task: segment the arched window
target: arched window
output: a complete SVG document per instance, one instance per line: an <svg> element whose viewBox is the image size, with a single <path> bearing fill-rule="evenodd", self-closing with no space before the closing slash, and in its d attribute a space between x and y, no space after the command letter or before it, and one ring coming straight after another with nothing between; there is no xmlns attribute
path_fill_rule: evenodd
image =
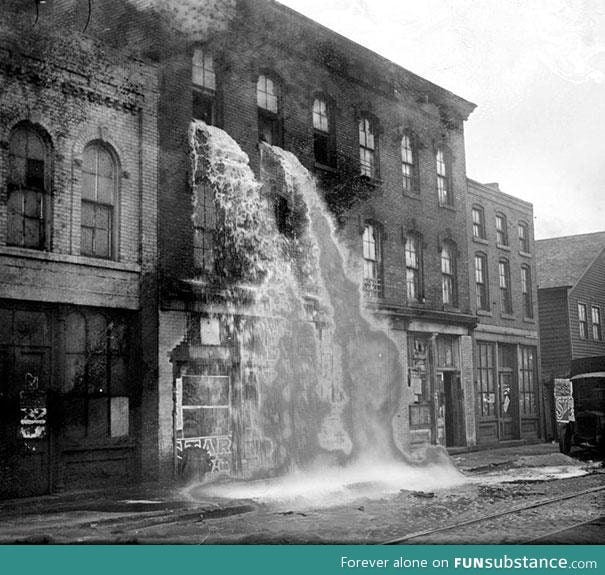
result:
<svg viewBox="0 0 605 575"><path fill-rule="evenodd" d="M504 214L498 213L496 216L496 244L503 246L508 246L508 232L507 219Z"/></svg>
<svg viewBox="0 0 605 575"><path fill-rule="evenodd" d="M314 156L317 163L332 167L336 167L335 133L333 115L333 107L328 99L322 96L314 98L312 114L313 118L314 140Z"/></svg>
<svg viewBox="0 0 605 575"><path fill-rule="evenodd" d="M378 176L377 163L377 145L378 141L375 122L373 119L366 115L359 119L359 142L360 164L360 173L369 178L375 178Z"/></svg>
<svg viewBox="0 0 605 575"><path fill-rule="evenodd" d="M520 247L520 251L526 253L530 253L530 248L529 229L527 223L521 221L518 225L518 235Z"/></svg>
<svg viewBox="0 0 605 575"><path fill-rule="evenodd" d="M482 207L478 205L474 205L472 208L472 226L473 238L482 239L486 239L484 211Z"/></svg>
<svg viewBox="0 0 605 575"><path fill-rule="evenodd" d="M214 60L211 54L202 48L196 48L193 53L192 60L192 82L193 86L192 101L192 114L194 119L201 120L210 125L216 124L216 74L214 66Z"/></svg>
<svg viewBox="0 0 605 575"><path fill-rule="evenodd" d="M364 229L362 240L363 256L364 261L363 276L363 289L365 294L371 297L381 297L383 292L382 275L382 241L380 229L375 223L367 223Z"/></svg>
<svg viewBox="0 0 605 575"><path fill-rule="evenodd" d="M402 171L402 182L404 192L412 192L416 193L419 191L418 180L417 152L416 151L414 141L411 135L406 133L402 136L401 143Z"/></svg>
<svg viewBox="0 0 605 575"><path fill-rule="evenodd" d="M118 181L117 165L111 152L102 143L94 142L86 146L83 156L82 171L81 238L80 253L87 256L110 259L115 258L117 251L115 244L116 228L116 204Z"/></svg>
<svg viewBox="0 0 605 575"><path fill-rule="evenodd" d="M502 313L508 314L512 314L512 305L510 271L509 261L505 259L499 259L499 283L501 295L501 307Z"/></svg>
<svg viewBox="0 0 605 575"><path fill-rule="evenodd" d="M419 234L411 233L406 236L405 249L406 281L406 289L408 301L418 301L422 299L422 246Z"/></svg>
<svg viewBox="0 0 605 575"><path fill-rule="evenodd" d="M258 128L259 134L259 140L264 141L271 145L281 145L281 116L280 87L278 82L273 78L263 74L258 77L257 84Z"/></svg>
<svg viewBox="0 0 605 575"><path fill-rule="evenodd" d="M50 245L51 170L50 165L50 150L41 133L32 126L21 125L12 132L9 142L9 154L7 234L7 245L36 249L49 249Z"/></svg>
<svg viewBox="0 0 605 575"><path fill-rule="evenodd" d="M457 280L456 251L455 246L451 241L446 241L442 243L441 252L442 291L442 297L444 305L457 305Z"/></svg>
<svg viewBox="0 0 605 575"><path fill-rule="evenodd" d="M487 256L483 253L476 253L474 261L475 267L476 302L478 310L489 311L489 292L487 266Z"/></svg>

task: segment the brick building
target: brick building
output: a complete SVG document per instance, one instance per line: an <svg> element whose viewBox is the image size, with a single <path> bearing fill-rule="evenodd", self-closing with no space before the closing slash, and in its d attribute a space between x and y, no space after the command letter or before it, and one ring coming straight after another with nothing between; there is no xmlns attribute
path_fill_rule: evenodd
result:
<svg viewBox="0 0 605 575"><path fill-rule="evenodd" d="M555 378L570 378L572 362L583 360L603 364L605 353L605 341L603 337L603 314L605 303L605 232L593 233L539 240L535 243L538 266L538 305L540 328L542 378L550 400L547 423L548 437L555 437L553 397L553 383ZM583 371L603 371L595 368Z"/></svg>
<svg viewBox="0 0 605 575"><path fill-rule="evenodd" d="M541 436L542 396L539 386L539 369L536 264L533 229L533 209L531 204L500 191L498 184L484 184L468 179L467 211L469 224L468 248L470 261L469 276L471 287L473 311L477 314L478 322L474 332L474 355L477 431L477 443L483 444L516 439L536 439Z"/></svg>
<svg viewBox="0 0 605 575"><path fill-rule="evenodd" d="M4 3L0 18L2 62L0 66L0 495L32 495L59 488L96 486L105 481L133 479L138 476L142 430L141 411L147 400L146 389L153 384L154 334L157 190L157 90L155 69L82 36L72 29L62 34L48 17L33 27L33 7L20 2Z"/></svg>

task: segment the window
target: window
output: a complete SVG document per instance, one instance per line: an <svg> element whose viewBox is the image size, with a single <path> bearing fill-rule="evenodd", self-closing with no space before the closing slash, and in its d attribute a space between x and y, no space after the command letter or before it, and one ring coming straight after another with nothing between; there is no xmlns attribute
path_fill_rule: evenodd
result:
<svg viewBox="0 0 605 575"><path fill-rule="evenodd" d="M489 295L487 279L487 258L485 254L475 254L475 279L476 287L477 309L486 311L489 310Z"/></svg>
<svg viewBox="0 0 605 575"><path fill-rule="evenodd" d="M527 318L533 318L533 301L532 292L531 269L528 265L523 265L521 268L521 282L524 312L524 316Z"/></svg>
<svg viewBox="0 0 605 575"><path fill-rule="evenodd" d="M595 341L601 341L602 339L601 319L600 314L600 308L597 306L592 306L591 309L592 331L592 336Z"/></svg>
<svg viewBox="0 0 605 575"><path fill-rule="evenodd" d="M43 250L49 248L50 224L50 185L51 179L49 150L40 133L31 126L21 125L12 132L9 142L9 166L7 198L7 245Z"/></svg>
<svg viewBox="0 0 605 575"><path fill-rule="evenodd" d="M107 316L103 313L87 311L83 313L73 311L65 319L65 367L66 371L65 390L66 436L70 439L86 438L100 440L105 438L125 436L129 435L128 346L127 328L128 322L126 318L115 315Z"/></svg>
<svg viewBox="0 0 605 575"><path fill-rule="evenodd" d="M485 228L484 211L482 207L478 206L474 206L472 209L472 213L473 235L474 238L482 239L486 238L485 232Z"/></svg>
<svg viewBox="0 0 605 575"><path fill-rule="evenodd" d="M81 238L80 253L87 256L110 259L114 253L114 211L117 192L117 175L116 164L111 154L106 147L98 143L91 143L84 149L82 168Z"/></svg>
<svg viewBox="0 0 605 575"><path fill-rule="evenodd" d="M508 314L512 314L512 303L510 277L510 269L509 262L503 259L499 261L499 282L501 297L501 307L502 313Z"/></svg>
<svg viewBox="0 0 605 575"><path fill-rule="evenodd" d="M406 278L406 289L408 301L419 301L422 297L422 260L420 239L418 235L414 234L410 234L406 237L405 250Z"/></svg>
<svg viewBox="0 0 605 575"><path fill-rule="evenodd" d="M526 253L530 253L529 240L529 232L528 225L524 222L519 222L518 227L518 234L520 246L520 251Z"/></svg>
<svg viewBox="0 0 605 575"><path fill-rule="evenodd" d="M376 224L366 224L362 237L364 266L363 271L363 289L365 294L371 297L381 297L383 292L382 287L382 271L381 267L382 259L381 248L382 250L380 233Z"/></svg>
<svg viewBox="0 0 605 575"><path fill-rule="evenodd" d="M402 170L402 180L404 192L419 192L417 171L416 154L412 137L408 134L403 134L401 142Z"/></svg>
<svg viewBox="0 0 605 575"><path fill-rule="evenodd" d="M317 163L332 167L336 167L335 139L334 126L332 115L332 108L326 99L322 98L315 98L313 104L314 151L314 156Z"/></svg>
<svg viewBox="0 0 605 575"><path fill-rule="evenodd" d="M579 331L579 335L580 339L587 339L588 335L587 326L587 312L585 304L578 304L578 311Z"/></svg>
<svg viewBox="0 0 605 575"><path fill-rule="evenodd" d="M476 384L477 388L478 411L482 417L494 417L496 414L495 373L494 356L494 345L490 343L477 343L477 380Z"/></svg>
<svg viewBox="0 0 605 575"><path fill-rule="evenodd" d="M438 197L440 205L445 206L443 205L452 206L453 204L453 196L451 188L450 190L449 173L449 169L446 160L446 156L443 148L438 148L436 154L437 184Z"/></svg>
<svg viewBox="0 0 605 575"><path fill-rule="evenodd" d="M192 59L192 82L193 86L192 103L192 113L194 119L201 120L207 124L212 125L216 123L216 75L214 67L214 63L212 55L200 48L195 48Z"/></svg>
<svg viewBox="0 0 605 575"><path fill-rule="evenodd" d="M531 416L537 414L537 406L536 397L537 393L536 386L536 352L535 348L531 347L520 346L521 355L520 376L520 395L519 399L521 415Z"/></svg>
<svg viewBox="0 0 605 575"><path fill-rule="evenodd" d="M258 129L259 131L259 140L264 141L271 145L281 145L281 112L279 84L273 79L265 75L260 75L257 82Z"/></svg>
<svg viewBox="0 0 605 575"><path fill-rule="evenodd" d="M214 202L214 193L211 187L206 183L197 187L196 194L195 210L193 218L194 230L194 263L196 270L204 274L213 274L215 270L215 244L216 212Z"/></svg>
<svg viewBox="0 0 605 575"><path fill-rule="evenodd" d="M451 242L444 242L441 251L442 292L443 303L447 305L457 305L456 259L455 254L455 248Z"/></svg>
<svg viewBox="0 0 605 575"><path fill-rule="evenodd" d="M508 238L507 221L506 217L502 214L496 214L496 244L503 246L508 246Z"/></svg>
<svg viewBox="0 0 605 575"><path fill-rule="evenodd" d="M375 153L376 151L376 139L374 122L369 117L364 117L359 120L359 134L360 156L360 170L361 174L369 178L373 178L377 177L377 170Z"/></svg>

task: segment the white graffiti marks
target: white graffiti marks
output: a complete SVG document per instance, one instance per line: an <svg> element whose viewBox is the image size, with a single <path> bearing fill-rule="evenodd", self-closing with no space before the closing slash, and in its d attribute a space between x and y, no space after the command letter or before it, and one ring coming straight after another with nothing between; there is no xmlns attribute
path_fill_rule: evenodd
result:
<svg viewBox="0 0 605 575"><path fill-rule="evenodd" d="M206 452L210 457L212 465L211 472L216 473L230 473L231 469L232 441L231 436L227 435L219 436L197 437L182 438L176 439L177 458L182 459L184 450L191 449L200 449Z"/></svg>

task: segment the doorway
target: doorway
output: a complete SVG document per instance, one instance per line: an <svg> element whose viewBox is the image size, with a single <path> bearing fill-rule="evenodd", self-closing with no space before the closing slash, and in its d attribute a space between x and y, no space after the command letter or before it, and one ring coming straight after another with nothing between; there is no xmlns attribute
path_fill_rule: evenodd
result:
<svg viewBox="0 0 605 575"><path fill-rule="evenodd" d="M445 446L450 447L466 445L466 436L465 427L463 394L460 375L458 371L445 371L438 374L439 399L438 414L438 421L444 428L444 432L438 431L442 445L445 440Z"/></svg>

